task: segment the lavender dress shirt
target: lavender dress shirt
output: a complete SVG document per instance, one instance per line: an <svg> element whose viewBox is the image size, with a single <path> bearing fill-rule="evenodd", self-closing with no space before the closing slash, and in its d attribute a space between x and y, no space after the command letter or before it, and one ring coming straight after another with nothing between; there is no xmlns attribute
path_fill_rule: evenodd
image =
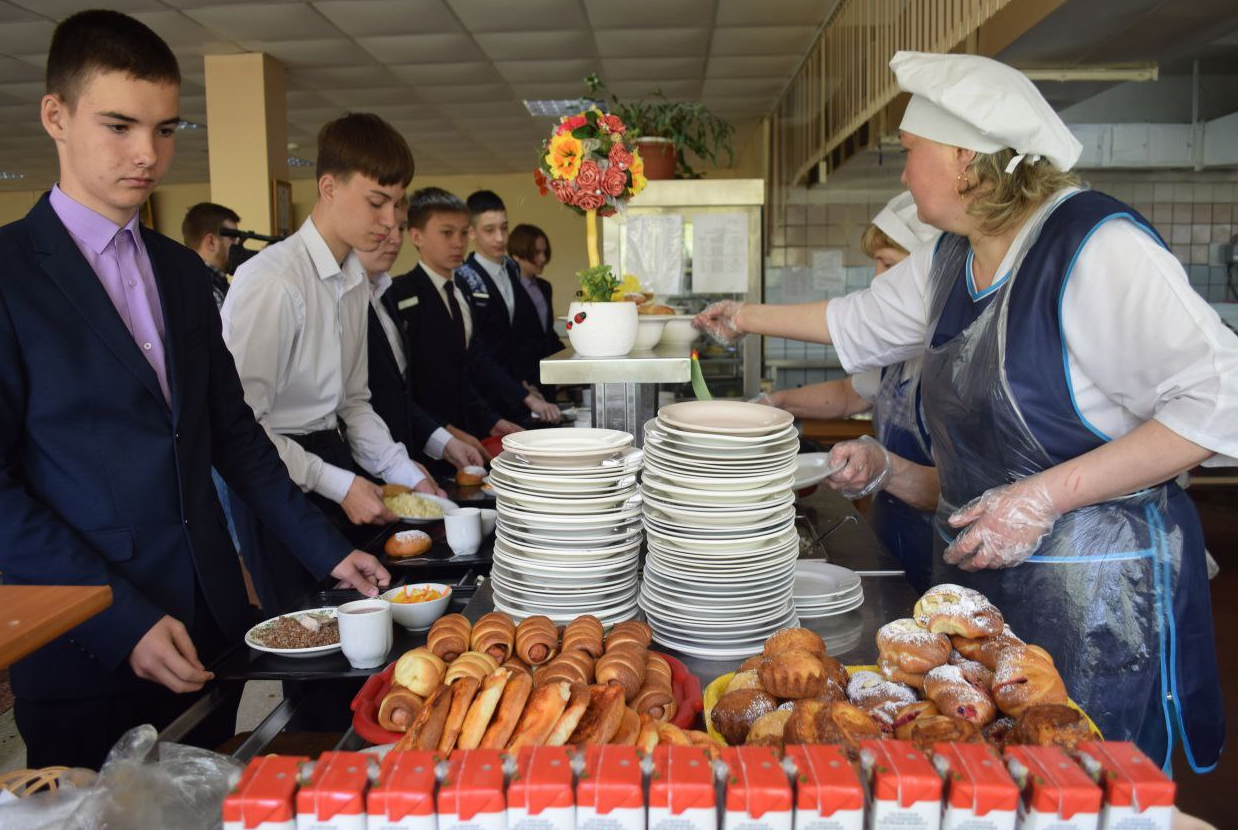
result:
<svg viewBox="0 0 1238 830"><path fill-rule="evenodd" d="M170 403L170 391L167 375L164 341L164 321L161 304L149 256L141 237L137 213L123 228L68 196L56 184L50 193L50 204L94 272L136 344L155 373L166 400Z"/></svg>

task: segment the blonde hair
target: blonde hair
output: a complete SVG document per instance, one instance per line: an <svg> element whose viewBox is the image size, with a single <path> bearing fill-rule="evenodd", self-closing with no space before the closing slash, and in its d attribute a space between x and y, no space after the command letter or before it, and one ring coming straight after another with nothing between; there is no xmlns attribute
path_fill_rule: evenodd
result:
<svg viewBox="0 0 1238 830"><path fill-rule="evenodd" d="M893 240L875 224L869 224L862 235L860 243L862 251L870 258L876 258L878 251L885 249L892 249L905 255L909 253L903 246Z"/></svg>
<svg viewBox="0 0 1238 830"><path fill-rule="evenodd" d="M965 171L965 186L959 190L960 197L966 201L968 214L978 220L980 230L989 235L999 234L1009 229L1056 192L1064 188L1078 186L1081 180L1074 173L1061 171L1045 158L1033 164L1027 158L1017 165L1010 174L1004 171L1015 154L1014 150L1007 148L991 154L978 154Z"/></svg>

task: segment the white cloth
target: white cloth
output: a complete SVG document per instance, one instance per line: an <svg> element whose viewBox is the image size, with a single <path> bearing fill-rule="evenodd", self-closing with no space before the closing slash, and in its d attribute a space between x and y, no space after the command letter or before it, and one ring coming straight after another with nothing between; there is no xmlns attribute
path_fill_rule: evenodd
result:
<svg viewBox="0 0 1238 830"><path fill-rule="evenodd" d="M901 130L942 143L986 153L994 153L1009 146L1031 163L1044 156L1062 171L1069 170L1080 157L1082 146L1032 82L1021 72L1000 62L981 56L898 51L889 62L901 89L912 94L900 126Z"/></svg>
<svg viewBox="0 0 1238 830"><path fill-rule="evenodd" d="M1128 220L1108 221L1094 232L1081 251L1062 299L1062 318L1070 380L1080 412L1087 421L1110 438L1118 438L1153 417L1182 436L1216 453L1206 465L1238 465L1238 338L1226 328L1214 310L1191 288L1178 260ZM826 314L831 338L844 368L854 374L921 354L931 338L927 287L934 246L925 246L888 271L869 288L829 302ZM1050 200L1026 223L996 273L1007 275L1027 233L1066 193Z"/></svg>
<svg viewBox="0 0 1238 830"><path fill-rule="evenodd" d="M881 386L881 369L875 369L853 374L849 376L853 390L857 395L871 403L875 402Z"/></svg>
<svg viewBox="0 0 1238 830"><path fill-rule="evenodd" d="M503 262L495 262L486 257L478 251L475 258L486 270L496 285L504 301L509 317L509 321L514 320L514 312L515 304L514 287Z"/></svg>
<svg viewBox="0 0 1238 830"><path fill-rule="evenodd" d="M287 240L269 246L239 267L222 309L223 335L235 361L249 406L272 439L293 480L305 491L313 491L340 503L354 480L353 472L328 464L285 436L335 429L342 421L353 456L362 469L383 480L413 487L425 477L402 445L394 442L384 422L374 412L369 401L366 331L368 294L366 274L352 251L340 265L312 222L310 218Z"/></svg>
<svg viewBox="0 0 1238 830"><path fill-rule="evenodd" d="M908 252L914 251L923 244L933 239L940 233L938 229L920 220L914 199L910 191L904 191L889 201L885 207L873 218L872 223L888 237Z"/></svg>
<svg viewBox="0 0 1238 830"><path fill-rule="evenodd" d="M369 280L370 296L370 304L378 319L394 356L401 375L405 375L407 371L407 360L404 350L404 342L397 324L391 317L381 299L392 283L392 279L388 273L384 272ZM426 455L436 460L442 459L446 445L454 437L445 427L440 427L431 434L423 448Z"/></svg>
<svg viewBox="0 0 1238 830"><path fill-rule="evenodd" d="M445 305L449 303L445 286L450 286L456 297L463 320L466 346L471 343L473 324L470 307L461 289L455 284L454 280L440 275L434 271L423 262L420 262L421 268L425 271L440 294Z"/></svg>

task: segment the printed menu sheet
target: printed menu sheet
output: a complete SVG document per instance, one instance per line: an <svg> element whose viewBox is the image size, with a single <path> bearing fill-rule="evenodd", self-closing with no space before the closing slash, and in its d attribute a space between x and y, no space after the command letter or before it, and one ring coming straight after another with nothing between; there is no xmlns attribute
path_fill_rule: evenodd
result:
<svg viewBox="0 0 1238 830"><path fill-rule="evenodd" d="M626 220L626 248L624 256L624 272L636 275L645 288L660 295L670 296L684 293L684 241L683 218L680 214L633 215L628 213Z"/></svg>
<svg viewBox="0 0 1238 830"><path fill-rule="evenodd" d="M744 293L748 291L749 262L749 215L743 212L714 212L692 214L693 236L692 292L697 293Z"/></svg>

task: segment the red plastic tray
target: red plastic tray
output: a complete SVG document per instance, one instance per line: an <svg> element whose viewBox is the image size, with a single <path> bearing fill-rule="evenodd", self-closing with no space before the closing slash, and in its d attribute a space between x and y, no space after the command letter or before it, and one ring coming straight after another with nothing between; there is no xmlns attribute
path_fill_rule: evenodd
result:
<svg viewBox="0 0 1238 830"><path fill-rule="evenodd" d="M403 734L383 729L377 721L377 716L379 705L390 689L394 666L394 662L381 672L373 675L368 679L351 703L354 730L363 738L373 744L387 744L399 740ZM681 662L672 656L661 654L672 668L672 688L678 707L676 715L671 722L684 729L692 728L703 709L701 680L689 672Z"/></svg>

